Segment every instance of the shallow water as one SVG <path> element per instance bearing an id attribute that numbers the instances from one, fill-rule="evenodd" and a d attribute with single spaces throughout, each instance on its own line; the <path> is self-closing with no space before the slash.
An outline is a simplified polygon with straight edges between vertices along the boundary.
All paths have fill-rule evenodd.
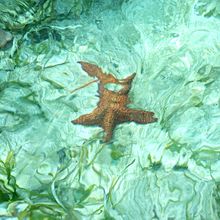
<path id="1" fill-rule="evenodd" d="M 10 46 L 0 50 L 0 171 L 0 215 L 2 219 L 12 218 L 17 219 L 103 219 L 128 220 L 132 219 L 149 220 L 220 219 L 220 173 L 219 169 L 220 143 L 220 5 L 218 0 L 189 0 L 185 1 L 175 0 L 124 0 L 35 1 L 16 1 L 0 2 L 0 11 L 4 14 L 0 19 L 0 27 L 13 35 L 13 41 Z M 122 79 L 136 72 L 129 95 L 131 108 L 154 112 L 159 121 L 151 124 L 122 123 L 115 128 L 113 137 L 109 143 L 102 142 L 103 130 L 97 126 L 74 125 L 70 121 L 84 114 L 89 113 L 96 107 L 99 100 L 98 93 L 98 82 L 87 84 L 95 79 L 83 71 L 78 61 L 86 61 L 97 65 L 107 73 L 111 73 L 117 78 Z M 116 90 L 116 85 L 107 85 L 107 89 Z"/>

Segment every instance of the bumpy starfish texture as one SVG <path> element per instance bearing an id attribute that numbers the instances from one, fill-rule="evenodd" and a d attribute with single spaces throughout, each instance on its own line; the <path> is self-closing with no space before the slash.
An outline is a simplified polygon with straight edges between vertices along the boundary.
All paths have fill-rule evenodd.
<path id="1" fill-rule="evenodd" d="M 91 113 L 83 115 L 76 119 L 71 122 L 75 124 L 90 125 L 97 125 L 102 127 L 105 132 L 105 135 L 103 139 L 104 142 L 107 142 L 111 140 L 115 126 L 118 124 L 126 122 L 135 122 L 140 124 L 144 124 L 156 122 L 158 118 L 154 118 L 154 113 L 152 112 L 134 109 L 128 108 L 127 106 L 130 102 L 128 96 L 129 90 L 130 92 L 132 82 L 136 74 L 134 73 L 126 78 L 124 79 L 119 79 L 115 78 L 112 74 L 107 74 L 103 73 L 102 69 L 95 65 L 86 62 L 80 61 L 82 68 L 85 71 L 92 77 L 97 77 L 99 81 L 99 87 L 98 91 L 100 99 L 97 106 Z M 105 84 L 112 83 L 117 84 L 123 87 L 117 92 L 106 89 Z"/>

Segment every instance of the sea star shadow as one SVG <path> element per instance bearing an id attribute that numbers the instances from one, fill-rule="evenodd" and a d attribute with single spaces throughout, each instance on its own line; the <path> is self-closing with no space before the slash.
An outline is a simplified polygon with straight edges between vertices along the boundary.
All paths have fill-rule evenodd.
<path id="1" fill-rule="evenodd" d="M 115 126 L 118 124 L 126 122 L 135 122 L 140 124 L 144 124 L 156 122 L 158 118 L 154 118 L 154 113 L 147 111 L 128 108 L 127 105 L 129 102 L 128 94 L 131 88 L 131 85 L 136 73 L 131 74 L 131 75 L 124 79 L 120 79 L 115 78 L 112 74 L 107 74 L 103 73 L 102 69 L 95 65 L 87 62 L 80 61 L 82 68 L 85 71 L 92 77 L 97 77 L 99 81 L 99 86 L 98 90 L 100 101 L 99 99 L 98 105 L 91 113 L 83 115 L 76 119 L 71 122 L 75 124 L 90 125 L 97 125 L 102 127 L 105 132 L 105 135 L 103 139 L 104 142 L 107 142 L 111 140 Z M 120 85 L 123 87 L 118 91 L 112 91 L 105 88 L 105 84 L 111 83 Z"/>

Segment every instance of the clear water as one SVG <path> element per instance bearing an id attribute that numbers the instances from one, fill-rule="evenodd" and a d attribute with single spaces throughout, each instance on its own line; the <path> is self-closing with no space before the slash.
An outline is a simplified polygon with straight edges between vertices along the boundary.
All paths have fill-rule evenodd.
<path id="1" fill-rule="evenodd" d="M 0 50 L 0 219 L 56 219 L 157 220 L 192 220 L 220 220 L 220 61 L 220 4 L 218 0 L 120 0 L 36 1 L 7 1 L 1 0 L 0 5 L 0 28 L 7 31 L 13 35 L 13 40 Z M 77 62 L 79 59 L 99 65 L 106 72 L 112 73 L 118 78 L 124 78 L 133 72 L 137 73 L 130 92 L 131 108 L 154 111 L 159 121 L 148 125 L 127 123 L 116 126 L 111 143 L 101 143 L 103 132 L 101 128 L 76 125 L 71 124 L 71 120 L 90 112 L 96 107 L 98 101 L 97 82 L 78 89 L 94 79 L 85 73 Z M 1 43 L 5 40 L 0 34 Z"/>

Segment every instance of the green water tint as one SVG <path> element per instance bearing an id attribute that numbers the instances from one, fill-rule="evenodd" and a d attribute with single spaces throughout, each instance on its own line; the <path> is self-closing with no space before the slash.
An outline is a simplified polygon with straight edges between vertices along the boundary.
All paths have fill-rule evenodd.
<path id="1" fill-rule="evenodd" d="M 0 219 L 83 219 L 112 220 L 137 219 L 144 220 L 159 219 L 194 220 L 207 219 L 216 220 L 220 219 L 220 111 L 219 107 L 220 69 L 220 38 L 219 1 L 197 0 L 182 1 L 178 0 L 161 1 L 157 0 L 109 1 L 89 1 L 85 0 L 63 1 L 38 0 L 28 1 L 0 1 L 0 29 L 9 32 L 13 37 L 13 41 L 6 47 L 0 49 L 0 212 Z M 124 78 L 133 72 L 137 73 L 130 92 L 131 108 L 153 111 L 159 120 L 157 123 L 145 125 L 126 123 L 115 128 L 113 142 L 106 144 L 101 142 L 103 134 L 99 127 L 74 126 L 70 121 L 84 114 L 91 112 L 96 106 L 99 99 L 96 82 L 77 90 L 76 89 L 94 80 L 86 74 L 77 63 L 80 59 L 99 65 L 107 73 L 111 73 L 118 78 Z M 107 88 L 114 91 L 119 89 L 109 84 Z"/>

